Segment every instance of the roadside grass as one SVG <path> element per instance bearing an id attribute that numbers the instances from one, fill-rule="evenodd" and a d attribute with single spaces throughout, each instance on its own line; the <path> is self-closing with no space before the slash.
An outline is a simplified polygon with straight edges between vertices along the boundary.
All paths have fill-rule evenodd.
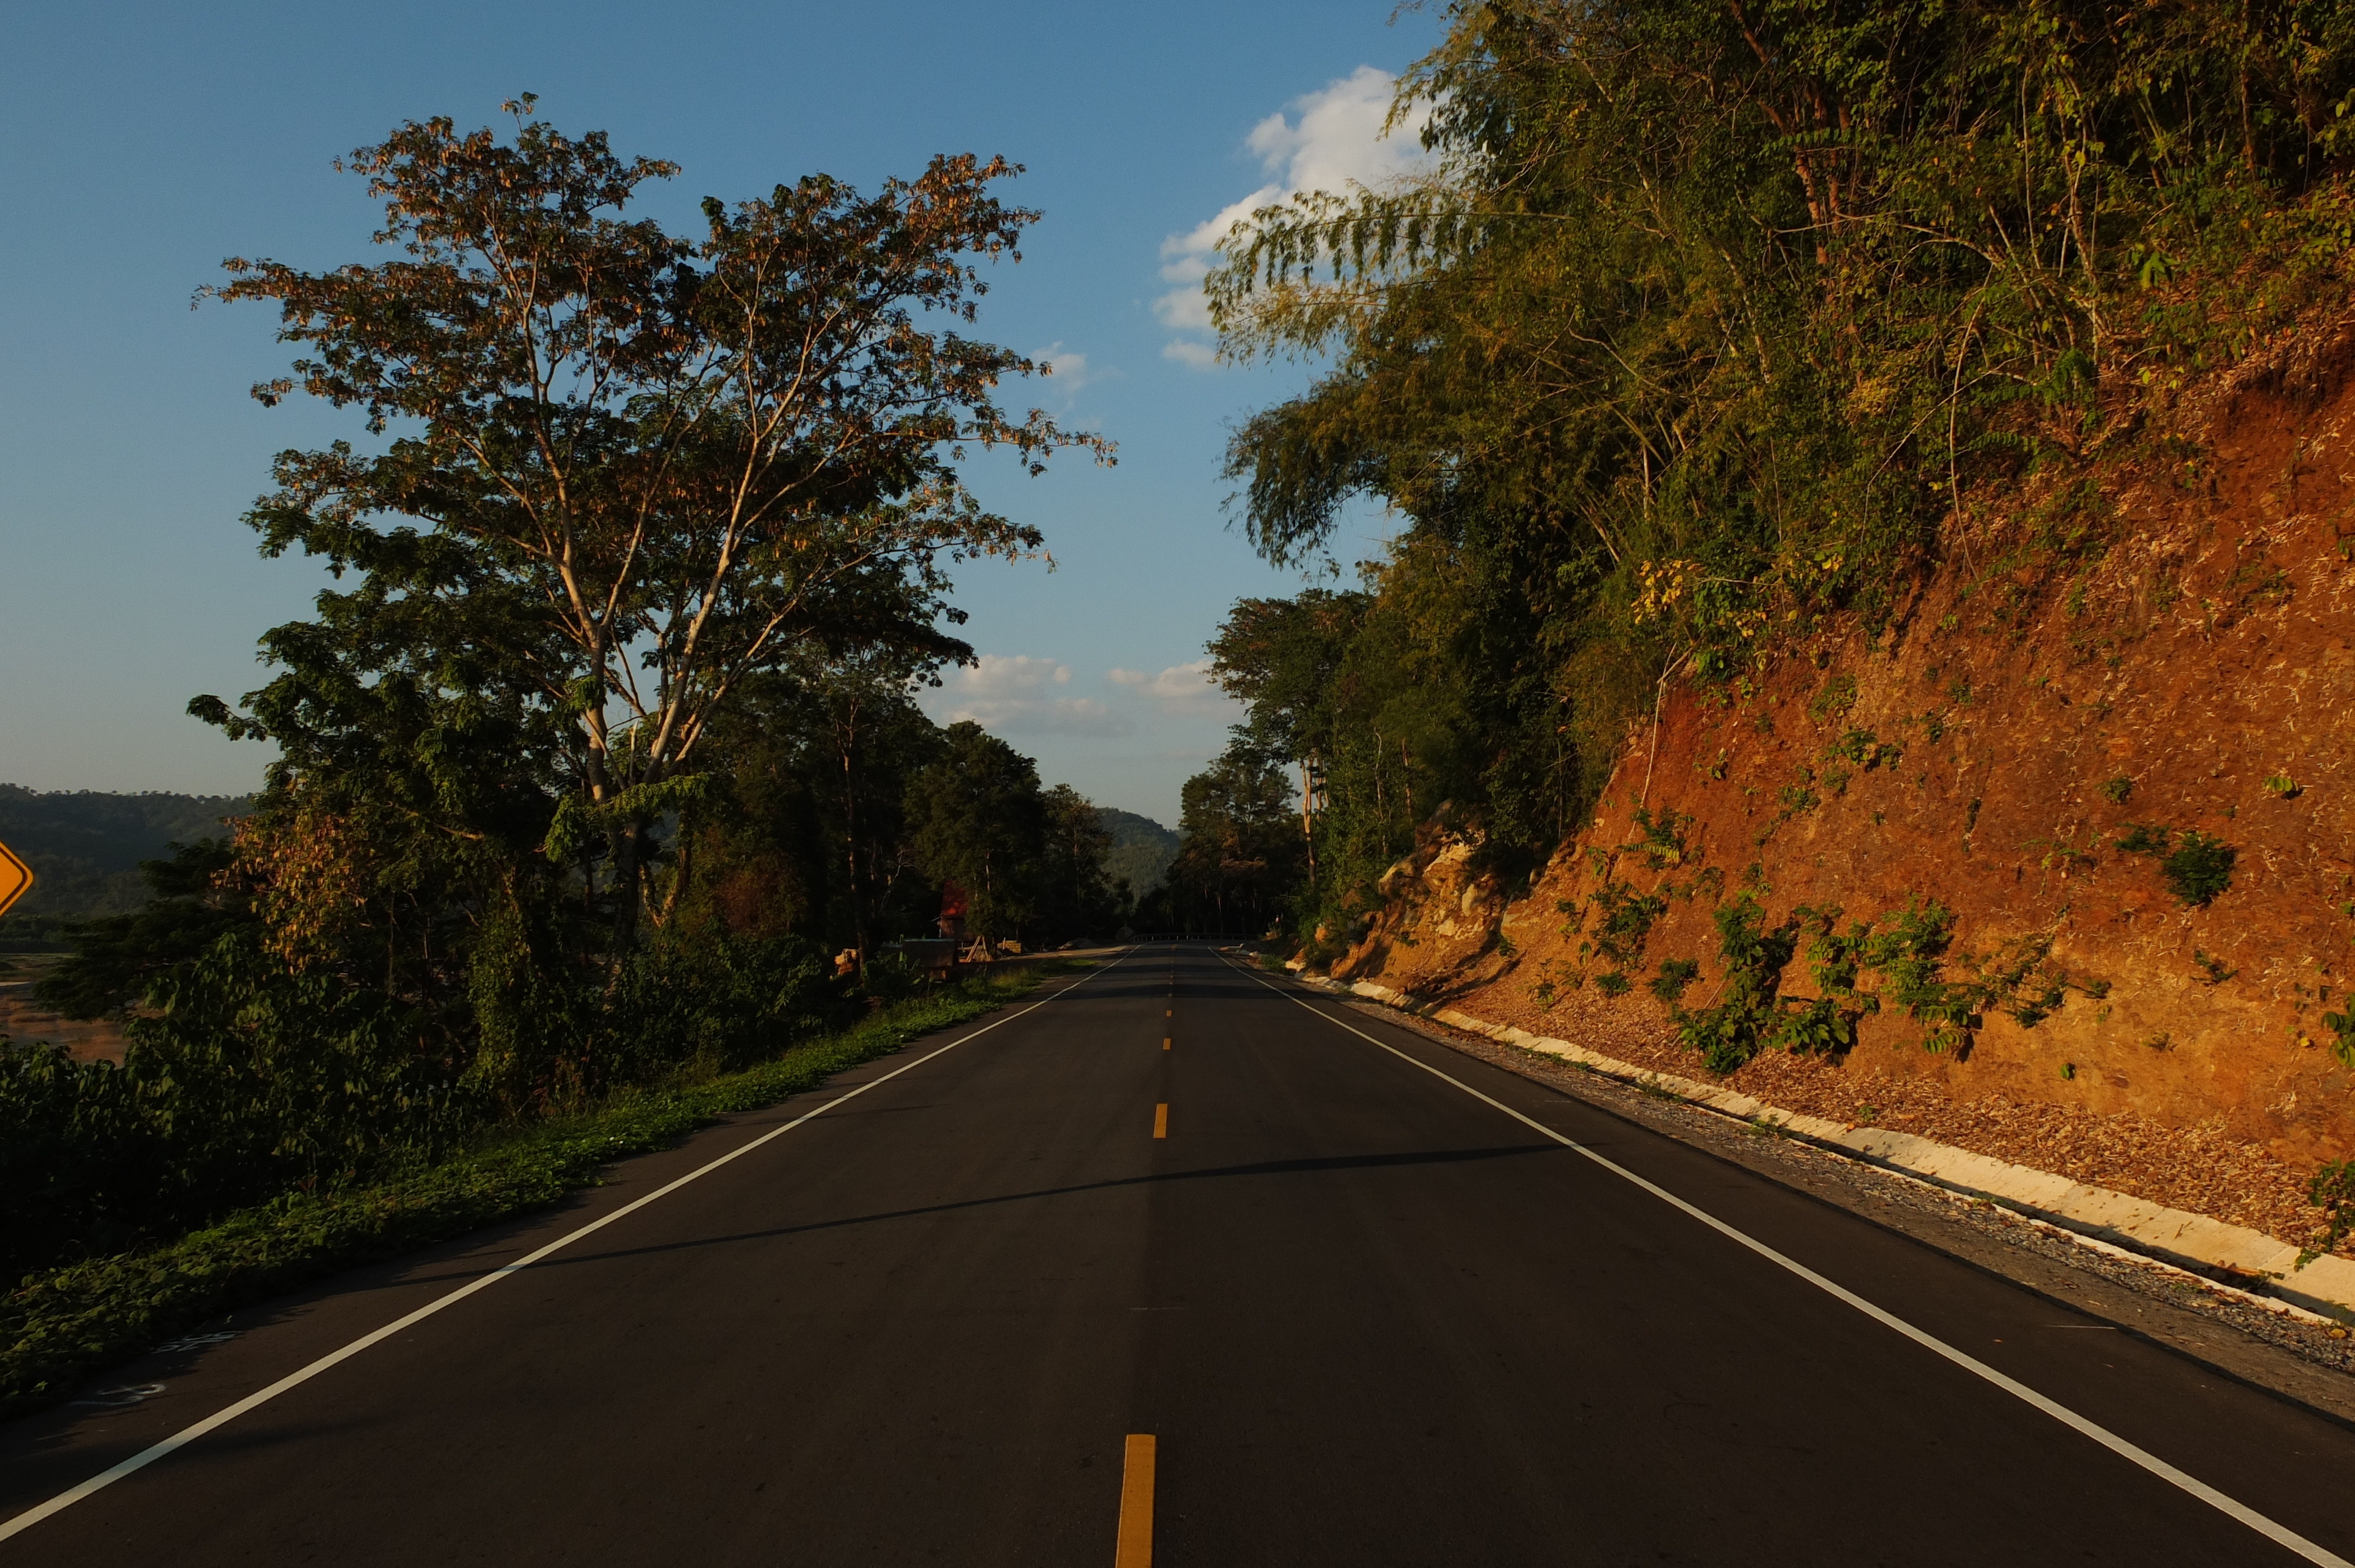
<path id="1" fill-rule="evenodd" d="M 1047 975 L 1091 966 L 1057 962 L 978 977 L 885 1008 L 850 1029 L 792 1047 L 768 1062 L 696 1083 L 622 1093 L 594 1109 L 499 1131 L 464 1154 L 377 1182 L 325 1192 L 296 1192 L 234 1213 L 175 1241 L 32 1275 L 0 1302 L 0 1420 L 59 1402 L 82 1380 L 223 1314 L 356 1265 L 393 1257 L 550 1204 L 596 1181 L 602 1168 L 617 1159 L 662 1148 L 721 1116 L 772 1105 L 926 1034 L 973 1019 L 1030 993 Z"/>

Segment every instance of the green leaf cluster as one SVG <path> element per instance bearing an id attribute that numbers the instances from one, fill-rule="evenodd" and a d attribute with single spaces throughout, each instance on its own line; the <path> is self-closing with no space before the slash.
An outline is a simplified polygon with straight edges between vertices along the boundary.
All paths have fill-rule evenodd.
<path id="1" fill-rule="evenodd" d="M 2174 831 L 2160 825 L 2131 824 L 2116 841 L 2118 849 L 2150 855 L 2158 860 L 2161 877 L 2169 888 L 2186 906 L 2205 906 L 2229 887 L 2238 852 L 2233 846 L 2194 828 L 2183 830 L 2179 837 Z"/>
<path id="2" fill-rule="evenodd" d="M 2051 935 L 2041 932 L 2008 941 L 1987 955 L 1953 952 L 1954 913 L 1933 899 L 1840 927 L 1841 909 L 1802 906 L 1771 927 L 1757 899 L 1745 894 L 1716 908 L 1722 980 L 1710 1005 L 1696 1010 L 1673 1009 L 1681 1034 L 1714 1072 L 1729 1073 L 1765 1049 L 1830 1054 L 1852 1048 L 1861 1019 L 1892 1006 L 1926 1027 L 1922 1043 L 1927 1050 L 1966 1053 L 1987 1014 L 2000 1008 L 2024 1028 L 2033 1028 L 2062 1005 L 2070 989 L 2105 996 L 2106 983 L 2081 981 L 2051 968 Z M 1781 977 L 1792 959 L 1804 950 L 1818 995 L 1801 998 L 1781 994 Z M 1673 1004 L 1694 975 L 1678 966 L 1671 987 L 1654 989 Z"/>

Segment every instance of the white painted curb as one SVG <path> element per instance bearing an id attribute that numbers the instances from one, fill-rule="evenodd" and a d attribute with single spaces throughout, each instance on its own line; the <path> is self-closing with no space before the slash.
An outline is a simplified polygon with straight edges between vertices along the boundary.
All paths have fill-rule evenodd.
<path id="1" fill-rule="evenodd" d="M 1452 1008 L 1426 1006 L 1404 992 L 1363 980 L 1348 985 L 1304 972 L 1299 978 L 1324 990 L 1343 991 L 1471 1033 L 1567 1061 L 1901 1171 L 1955 1192 L 1991 1199 L 2083 1234 L 2187 1268 L 2225 1267 L 2270 1280 L 2270 1297 L 2251 1296 L 2260 1305 L 2279 1301 L 2343 1322 L 2355 1321 L 2355 1261 L 2328 1255 L 2298 1268 L 2300 1248 L 2262 1233 L 1905 1133 L 1793 1113 L 1721 1086 L 1644 1068 L 1566 1042 L 1483 1021 Z"/>

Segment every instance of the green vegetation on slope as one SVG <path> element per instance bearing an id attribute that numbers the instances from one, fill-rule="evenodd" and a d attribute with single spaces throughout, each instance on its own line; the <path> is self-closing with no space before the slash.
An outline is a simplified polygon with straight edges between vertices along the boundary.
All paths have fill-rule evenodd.
<path id="1" fill-rule="evenodd" d="M 1133 896 L 1142 897 L 1160 887 L 1182 842 L 1181 835 L 1149 818 L 1114 809 L 1098 807 L 1099 819 L 1112 841 L 1104 861 L 1105 875 L 1117 882 L 1125 882 Z"/>
<path id="2" fill-rule="evenodd" d="M 1315 562 L 1352 496 L 1384 502 L 1407 525 L 1356 585 L 1239 604 L 1212 647 L 1220 680 L 1252 706 L 1235 752 L 1205 779 L 1271 760 L 1305 773 L 1315 827 L 1287 882 L 1300 931 L 1346 930 L 1378 901 L 1378 878 L 1444 804 L 1499 870 L 1534 867 L 1582 821 L 1628 731 L 1679 678 L 1733 686 L 1828 616 L 1882 624 L 1944 548 L 1949 519 L 1974 518 L 2033 488 L 2047 551 L 2100 551 L 2108 527 L 2087 476 L 2169 440 L 2177 396 L 2283 324 L 2341 298 L 2355 226 L 2355 10 L 2334 3 L 1828 0 L 1455 1 L 1444 43 L 1401 82 L 1402 101 L 1428 100 L 1434 172 L 1404 189 L 1300 196 L 1241 225 L 1206 287 L 1229 355 L 1322 356 L 1313 386 L 1241 426 L 1228 453 L 1251 538 L 1272 562 Z"/>

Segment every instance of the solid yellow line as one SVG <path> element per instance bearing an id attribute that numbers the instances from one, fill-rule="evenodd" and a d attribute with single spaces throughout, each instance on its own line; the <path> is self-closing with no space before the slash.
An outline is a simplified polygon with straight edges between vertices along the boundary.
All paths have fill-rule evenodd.
<path id="1" fill-rule="evenodd" d="M 1156 1105 L 1153 1136 L 1156 1139 L 1166 1139 L 1167 1135 L 1168 1105 L 1165 1102 Z"/>
<path id="2" fill-rule="evenodd" d="M 1114 1568 L 1150 1568 L 1152 1554 L 1156 1447 L 1156 1436 L 1149 1434 L 1131 1434 L 1126 1436 Z"/>

